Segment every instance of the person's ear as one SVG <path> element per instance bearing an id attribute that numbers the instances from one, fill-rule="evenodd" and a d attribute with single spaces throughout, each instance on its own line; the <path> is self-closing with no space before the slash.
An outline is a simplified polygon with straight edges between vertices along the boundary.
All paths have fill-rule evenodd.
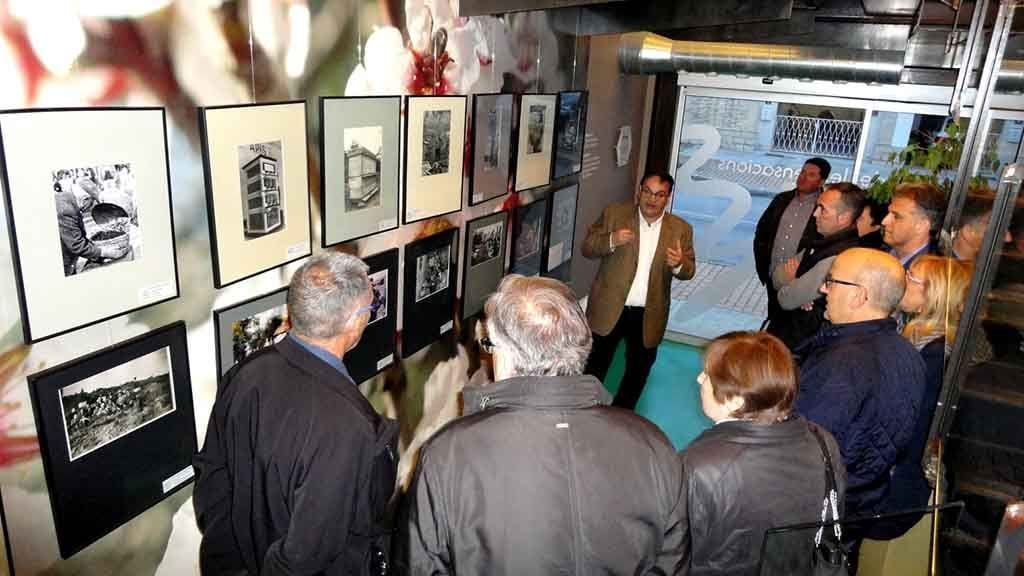
<path id="1" fill-rule="evenodd" d="M 743 412 L 743 409 L 745 402 L 742 396 L 737 395 L 726 399 L 723 405 L 730 416 L 735 417 Z"/>
<path id="2" fill-rule="evenodd" d="M 851 297 L 853 299 L 852 306 L 858 308 L 864 306 L 869 303 L 869 299 L 868 290 L 866 286 L 860 286 Z"/>
<path id="3" fill-rule="evenodd" d="M 926 233 L 930 233 L 930 229 L 931 225 L 928 219 L 922 216 L 918 216 L 916 223 L 919 232 L 923 230 Z"/>

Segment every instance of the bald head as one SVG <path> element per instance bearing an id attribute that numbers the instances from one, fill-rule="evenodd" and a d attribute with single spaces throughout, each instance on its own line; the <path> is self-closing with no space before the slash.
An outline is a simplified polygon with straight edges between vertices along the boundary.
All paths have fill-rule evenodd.
<path id="1" fill-rule="evenodd" d="M 899 261 L 891 255 L 881 251 L 863 248 L 851 248 L 841 253 L 833 263 L 830 272 L 833 283 L 822 287 L 827 297 L 826 317 L 835 324 L 840 324 L 885 318 L 892 314 L 899 304 L 905 289 L 905 272 Z"/>

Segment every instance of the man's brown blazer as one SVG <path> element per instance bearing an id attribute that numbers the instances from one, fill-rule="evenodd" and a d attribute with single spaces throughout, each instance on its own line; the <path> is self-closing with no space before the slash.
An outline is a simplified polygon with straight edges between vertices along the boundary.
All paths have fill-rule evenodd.
<path id="1" fill-rule="evenodd" d="M 639 229 L 639 208 L 634 202 L 627 202 L 608 205 L 598 220 L 589 227 L 582 251 L 584 258 L 601 258 L 600 266 L 589 295 L 587 315 L 593 332 L 603 336 L 608 335 L 615 326 L 621 314 L 638 265 Z M 683 258 L 677 278 L 684 280 L 692 278 L 695 272 L 695 259 L 691 226 L 681 218 L 666 212 L 662 222 L 660 235 L 650 272 L 643 324 L 644 347 L 653 348 L 660 344 L 666 328 L 669 309 L 672 271 L 666 262 L 666 251 L 678 241 L 683 251 Z M 634 241 L 610 250 L 610 238 L 611 232 L 627 227 L 634 232 Z"/>

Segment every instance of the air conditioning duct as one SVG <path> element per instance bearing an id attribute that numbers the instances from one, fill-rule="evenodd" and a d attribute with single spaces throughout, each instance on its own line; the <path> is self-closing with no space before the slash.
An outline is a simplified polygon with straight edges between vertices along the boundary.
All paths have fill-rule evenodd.
<path id="1" fill-rule="evenodd" d="M 882 84 L 898 84 L 904 65 L 904 52 L 893 50 L 862 50 L 839 47 L 830 47 L 672 40 L 653 33 L 624 34 L 620 44 L 619 59 L 622 72 L 633 74 L 651 74 L 669 72 L 681 72 L 776 78 L 787 78 Z"/>

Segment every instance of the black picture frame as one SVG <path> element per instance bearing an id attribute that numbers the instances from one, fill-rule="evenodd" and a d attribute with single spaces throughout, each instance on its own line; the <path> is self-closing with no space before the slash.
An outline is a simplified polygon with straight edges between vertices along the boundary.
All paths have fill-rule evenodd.
<path id="1" fill-rule="evenodd" d="M 509 267 L 509 272 L 526 276 L 540 275 L 543 261 L 544 241 L 543 237 L 547 228 L 546 222 L 547 216 L 547 197 L 541 197 L 531 202 L 520 206 L 514 212 L 510 245 L 509 249 L 511 256 Z"/>
<path id="2" fill-rule="evenodd" d="M 516 96 L 511 93 L 490 93 L 486 94 L 474 94 L 472 100 L 472 118 L 470 140 L 472 144 L 471 166 L 468 171 L 469 183 L 468 205 L 473 206 L 506 196 L 509 192 L 513 161 L 512 153 L 514 140 L 513 122 L 516 111 Z M 496 155 L 493 170 L 485 170 L 487 159 L 484 157 L 489 148 L 493 148 Z M 495 114 L 495 124 L 496 134 L 492 134 L 490 123 L 492 110 Z M 493 192 L 486 192 L 489 187 Z M 488 171 L 497 172 L 492 175 Z M 502 114 L 503 109 L 508 111 Z"/>
<path id="3" fill-rule="evenodd" d="M 509 212 L 502 210 L 467 221 L 464 243 L 464 255 L 463 259 L 465 263 L 462 281 L 461 318 L 467 319 L 481 313 L 487 297 L 494 292 L 505 274 L 507 253 L 507 240 L 509 236 Z M 481 253 L 481 246 L 487 242 L 493 242 L 493 238 L 483 237 L 491 227 L 499 227 L 497 240 L 498 244 L 496 253 L 493 248 Z"/>
<path id="4" fill-rule="evenodd" d="M 321 189 L 320 193 L 321 247 L 326 248 L 346 242 L 350 242 L 399 228 L 400 195 L 399 190 L 401 180 L 402 162 L 401 110 L 402 96 L 365 96 L 321 97 L 319 106 L 320 116 L 319 142 L 321 151 L 320 174 Z M 388 121 L 387 125 L 382 124 L 382 146 L 393 159 L 391 169 L 386 171 L 382 165 L 378 174 L 380 180 L 386 178 L 393 182 L 393 190 L 386 191 L 381 187 L 381 209 L 373 211 L 382 217 L 386 211 L 388 218 L 378 218 L 374 228 L 374 222 L 359 223 L 360 215 L 344 217 L 335 225 L 332 211 L 337 204 L 344 208 L 344 191 L 339 199 L 332 193 L 333 187 L 332 175 L 337 170 L 347 176 L 348 164 L 339 169 L 335 166 L 328 132 L 339 129 L 366 127 L 366 118 L 373 118 L 381 122 Z M 338 114 L 342 116 L 340 127 L 329 122 L 328 106 L 339 106 Z M 394 107 L 393 118 L 386 119 L 381 116 L 385 111 L 372 108 L 377 107 Z M 367 109 L 360 113 L 349 109 L 361 106 Z M 390 201 L 394 203 L 393 210 L 388 210 L 387 205 Z M 394 141 L 390 145 L 385 141 Z"/>
<path id="5" fill-rule="evenodd" d="M 559 92 L 556 107 L 556 116 L 554 146 L 555 155 L 552 164 L 552 181 L 579 173 L 582 169 L 582 163 L 585 141 L 589 92 L 584 91 L 567 91 Z M 572 144 L 566 147 L 568 143 Z"/>
<path id="6" fill-rule="evenodd" d="M 571 280 L 571 267 L 574 250 L 576 217 L 577 209 L 579 184 L 574 183 L 551 191 L 548 210 L 546 239 L 543 255 L 542 275 L 560 280 L 567 283 Z"/>
<path id="7" fill-rule="evenodd" d="M 368 267 L 372 290 L 376 292 L 379 285 L 374 281 L 383 280 L 383 294 L 375 294 L 374 305 L 378 305 L 381 295 L 384 299 L 382 307 L 370 311 L 370 318 L 359 343 L 344 356 L 344 364 L 354 382 L 359 384 L 375 376 L 396 362 L 396 342 L 398 299 L 399 248 L 394 248 L 363 258 Z"/>
<path id="8" fill-rule="evenodd" d="M 175 299 L 180 295 L 167 140 L 166 111 L 157 107 L 96 107 L 92 108 L 43 108 L 0 111 L 0 182 L 4 191 L 5 208 L 24 343 L 32 344 Z M 40 194 L 42 178 L 80 169 L 94 170 L 114 166 L 128 166 L 132 183 L 131 201 L 137 213 L 146 213 L 146 225 L 133 224 L 142 244 L 142 258 L 100 259 L 95 267 L 91 261 L 78 271 L 79 255 L 69 265 L 61 237 L 63 226 L 61 206 L 56 182 L 52 198 Z M 89 234 L 86 218 L 78 217 L 82 236 Z M 53 227 L 40 225 L 57 208 Z M 97 137 L 111 142 L 109 146 L 96 148 Z M 90 294 L 90 306 L 81 306 L 84 295 Z M 102 207 L 104 190 L 94 196 Z"/>
<path id="9" fill-rule="evenodd" d="M 284 332 L 277 330 L 283 323 L 279 324 L 275 315 L 267 312 L 283 310 L 283 318 L 287 318 L 287 302 L 288 286 L 283 287 L 213 311 L 213 317 L 215 337 L 215 352 L 218 371 L 218 383 L 233 366 L 259 349 L 271 345 L 280 339 Z M 270 332 L 257 337 L 260 341 L 259 345 L 251 346 L 238 342 L 234 329 L 236 322 L 253 318 L 259 315 L 258 321 L 268 323 L 260 332 Z M 240 358 L 235 346 L 240 344 L 248 350 Z"/>
<path id="10" fill-rule="evenodd" d="M 43 464 L 61 558 L 65 560 L 187 485 L 193 477 L 192 459 L 197 447 L 185 324 L 180 321 L 27 377 L 40 441 Z M 115 387 L 101 382 L 119 381 L 127 376 L 110 372 L 131 364 L 125 371 L 145 369 L 133 379 Z M 112 430 L 151 416 L 148 420 L 111 439 Z M 79 385 L 65 403 L 61 392 Z M 166 350 L 166 374 L 160 375 L 162 354 Z M 171 409 L 167 412 L 165 392 L 170 394 Z M 68 421 L 75 427 L 73 442 Z M 98 444 L 97 436 L 107 436 Z M 144 399 L 151 405 L 142 407 Z"/>
<path id="11" fill-rule="evenodd" d="M 198 118 L 205 187 L 214 286 L 217 290 L 312 255 L 313 231 L 309 190 L 307 124 L 307 104 L 305 99 L 273 102 L 199 107 Z M 293 143 L 281 150 L 280 166 L 286 180 L 297 170 L 302 176 L 296 191 L 291 180 L 283 192 L 283 202 L 279 191 L 277 200 L 285 225 L 289 222 L 298 229 L 271 241 L 248 244 L 227 237 L 228 231 L 218 229 L 223 226 L 235 226 L 227 218 L 218 219 L 217 213 L 230 214 L 234 189 L 223 190 L 217 183 L 231 180 L 218 176 L 231 170 L 238 171 L 239 167 L 226 166 L 230 154 L 221 152 L 220 145 L 225 146 L 225 150 L 241 145 L 263 143 L 266 138 L 276 136 L 279 147 L 286 138 Z M 269 136 L 264 133 L 257 138 L 258 142 L 251 142 L 261 125 L 256 114 L 279 112 L 285 107 L 301 107 L 301 127 L 287 120 L 274 122 L 281 131 Z M 211 116 L 233 111 L 252 111 L 252 117 L 244 120 L 226 121 L 223 130 L 234 129 L 232 134 L 216 134 L 218 158 L 222 158 L 225 165 L 213 160 Z M 259 233 L 263 236 L 279 236 L 272 231 Z M 264 200 L 264 206 L 268 209 L 273 206 L 270 200 Z M 225 266 L 239 267 L 238 271 L 226 271 Z M 242 212 L 248 211 L 248 207 L 239 207 Z M 235 155 L 235 164 L 240 162 Z M 230 204 L 222 208 L 221 203 Z"/>
<path id="12" fill-rule="evenodd" d="M 407 244 L 404 248 L 404 265 L 402 357 L 406 358 L 454 330 L 454 307 L 455 285 L 458 268 L 458 253 L 457 248 L 458 228 L 452 228 Z M 445 275 L 447 284 L 438 289 L 443 283 L 440 273 L 431 274 L 429 255 L 443 253 L 446 249 L 448 258 L 448 267 Z"/>
<path id="13" fill-rule="evenodd" d="M 466 123 L 466 95 L 442 95 L 440 96 L 407 96 L 405 100 L 403 172 L 402 181 L 402 224 L 408 224 L 461 211 L 464 182 Z M 423 127 L 411 117 L 419 111 L 416 103 L 430 101 L 435 103 L 450 102 L 453 107 L 448 111 L 451 113 L 448 145 L 449 161 L 444 173 L 449 176 L 445 182 L 432 184 L 429 192 L 420 189 L 427 185 L 421 182 L 420 178 L 436 178 L 442 175 L 424 175 L 410 164 L 415 160 L 421 158 L 424 145 L 422 139 Z M 432 207 L 421 212 L 413 197 L 445 195 L 446 199 L 442 208 Z M 413 172 L 421 174 L 419 178 L 410 179 Z M 438 108 L 430 111 L 444 112 L 444 109 Z"/>

